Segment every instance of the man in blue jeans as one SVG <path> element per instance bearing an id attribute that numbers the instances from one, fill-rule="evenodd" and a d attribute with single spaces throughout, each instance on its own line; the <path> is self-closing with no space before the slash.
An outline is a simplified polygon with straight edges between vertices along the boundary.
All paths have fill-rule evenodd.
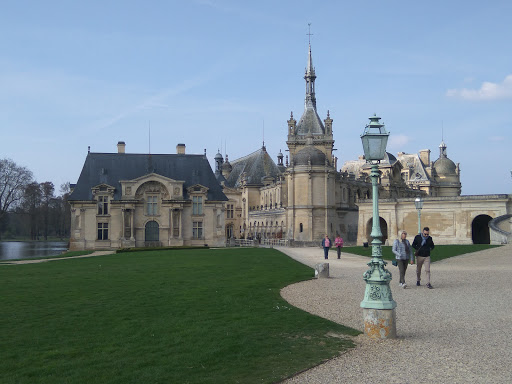
<path id="1" fill-rule="evenodd" d="M 429 227 L 424 227 L 423 232 L 415 236 L 412 247 L 417 250 L 416 254 L 417 272 L 417 286 L 420 286 L 421 276 L 421 270 L 424 263 L 425 266 L 425 270 L 427 281 L 426 288 L 432 289 L 433 287 L 430 281 L 430 253 L 434 248 L 434 243 L 432 238 L 429 234 Z"/>
<path id="2" fill-rule="evenodd" d="M 331 248 L 332 243 L 327 234 L 326 234 L 324 239 L 322 241 L 322 246 L 324 250 L 324 255 L 325 259 L 328 259 L 328 254 L 330 246 Z"/>

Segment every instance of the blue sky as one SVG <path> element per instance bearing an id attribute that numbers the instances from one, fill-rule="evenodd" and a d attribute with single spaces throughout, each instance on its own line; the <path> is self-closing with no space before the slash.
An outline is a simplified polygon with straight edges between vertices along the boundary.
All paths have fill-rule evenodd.
<path id="1" fill-rule="evenodd" d="M 297 1 L 226 1 L 208 0 L 186 1 L 3 1 L 0 16 L 0 158 L 8 157 L 32 170 L 38 182 L 53 181 L 57 188 L 66 181 L 77 182 L 89 145 L 92 152 L 116 152 L 119 139 L 125 141 L 127 153 L 156 153 L 175 153 L 176 143 L 186 143 L 188 153 L 203 153 L 205 148 L 211 162 L 218 149 L 235 159 L 261 148 L 263 139 L 272 158 L 286 149 L 287 121 L 292 110 L 298 121 L 304 108 L 304 76 L 308 43 L 308 23 L 311 23 L 313 62 L 316 69 L 317 109 L 322 120 L 330 110 L 339 165 L 362 154 L 360 137 L 369 116 L 378 113 L 391 133 L 387 151 L 413 153 L 430 148 L 432 160 L 437 159 L 443 132 L 449 158 L 461 164 L 462 194 L 511 193 L 512 55 L 510 50 L 512 2 L 508 1 Z"/>

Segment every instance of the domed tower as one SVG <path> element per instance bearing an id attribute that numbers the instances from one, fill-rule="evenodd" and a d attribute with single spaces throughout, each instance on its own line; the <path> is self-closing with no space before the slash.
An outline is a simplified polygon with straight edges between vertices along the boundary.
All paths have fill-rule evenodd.
<path id="1" fill-rule="evenodd" d="M 216 178 L 219 183 L 225 182 L 226 179 L 223 175 L 223 162 L 224 162 L 222 154 L 218 151 L 214 158 L 215 164 L 215 176 Z"/>
<path id="2" fill-rule="evenodd" d="M 334 239 L 339 223 L 336 215 L 335 194 L 336 172 L 329 157 L 319 148 L 315 146 L 313 135 L 309 133 L 304 146 L 300 146 L 292 158 L 291 163 L 285 174 L 287 179 L 288 197 L 287 217 L 288 227 L 288 238 L 307 244 L 315 244 L 327 234 Z"/>
<path id="3" fill-rule="evenodd" d="M 459 163 L 456 164 L 447 157 L 446 145 L 443 140 L 439 146 L 440 150 L 440 156 L 433 164 L 433 172 L 435 183 L 436 181 L 437 196 L 443 197 L 454 196 L 460 196 L 461 192 L 460 173 Z"/>

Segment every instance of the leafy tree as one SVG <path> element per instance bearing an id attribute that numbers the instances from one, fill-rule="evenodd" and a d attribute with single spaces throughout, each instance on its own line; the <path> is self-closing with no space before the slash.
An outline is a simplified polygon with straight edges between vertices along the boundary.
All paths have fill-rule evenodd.
<path id="1" fill-rule="evenodd" d="M 32 181 L 33 177 L 32 172 L 26 168 L 18 165 L 10 159 L 0 159 L 0 221 L 2 221 L 9 210 L 16 208 L 23 198 L 26 186 Z"/>

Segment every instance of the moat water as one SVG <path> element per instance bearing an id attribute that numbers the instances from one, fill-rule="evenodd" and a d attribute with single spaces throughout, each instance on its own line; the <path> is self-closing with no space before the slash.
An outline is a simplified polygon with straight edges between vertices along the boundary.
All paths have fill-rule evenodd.
<path id="1" fill-rule="evenodd" d="M 67 250 L 67 242 L 55 241 L 51 241 L 39 242 L 35 241 L 31 242 L 23 241 L 7 241 L 9 242 L 0 241 L 0 260 L 6 260 L 30 258 L 34 258 L 59 255 Z"/>

